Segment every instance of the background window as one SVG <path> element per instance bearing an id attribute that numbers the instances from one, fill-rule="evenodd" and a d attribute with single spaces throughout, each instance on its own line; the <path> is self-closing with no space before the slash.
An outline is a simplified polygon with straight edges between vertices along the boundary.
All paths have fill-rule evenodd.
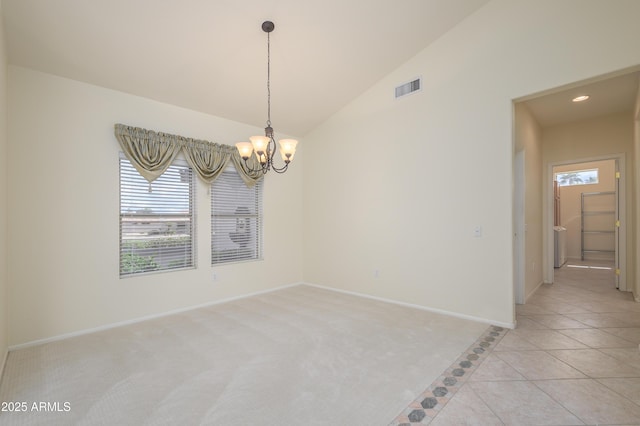
<path id="1" fill-rule="evenodd" d="M 247 187 L 233 166 L 230 166 L 211 184 L 211 193 L 212 265 L 231 262 L 262 259 L 262 203 L 263 179 L 251 188 Z"/>
<path id="2" fill-rule="evenodd" d="M 555 179 L 558 183 L 559 186 L 570 186 L 574 185 L 595 184 L 599 183 L 598 176 L 598 169 L 590 169 L 586 170 L 581 170 L 555 173 Z"/>
<path id="3" fill-rule="evenodd" d="M 126 158 L 120 157 L 120 276 L 128 276 L 142 273 L 194 267 L 194 177 L 191 169 L 186 163 L 176 162 L 162 175 L 151 184 L 139 174 Z"/>

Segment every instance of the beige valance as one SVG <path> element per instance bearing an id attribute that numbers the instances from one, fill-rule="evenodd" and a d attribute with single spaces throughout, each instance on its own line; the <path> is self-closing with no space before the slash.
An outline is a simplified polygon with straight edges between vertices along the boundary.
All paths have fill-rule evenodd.
<path id="1" fill-rule="evenodd" d="M 200 140 L 128 126 L 121 124 L 115 124 L 115 135 L 126 157 L 144 178 L 151 182 L 164 173 L 181 150 L 192 168 L 203 181 L 208 184 L 214 181 L 231 161 L 247 186 L 251 187 L 264 176 L 254 155 L 249 161 L 250 167 L 257 171 L 250 171 L 245 165 L 236 148 L 232 146 Z"/>

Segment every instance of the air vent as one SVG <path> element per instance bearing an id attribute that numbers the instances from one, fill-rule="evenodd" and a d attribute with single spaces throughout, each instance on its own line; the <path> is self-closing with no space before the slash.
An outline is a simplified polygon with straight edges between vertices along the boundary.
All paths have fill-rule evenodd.
<path id="1" fill-rule="evenodd" d="M 421 78 L 418 78 L 412 81 L 401 85 L 395 88 L 395 98 L 399 98 L 410 94 L 420 90 L 421 88 Z"/>

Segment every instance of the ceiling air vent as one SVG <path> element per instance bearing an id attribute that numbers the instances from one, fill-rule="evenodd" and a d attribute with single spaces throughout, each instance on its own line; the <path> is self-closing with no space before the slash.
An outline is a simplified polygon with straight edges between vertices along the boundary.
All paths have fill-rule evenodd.
<path id="1" fill-rule="evenodd" d="M 414 80 L 396 87 L 395 90 L 395 97 L 396 99 L 410 94 L 420 90 L 421 88 L 421 77 Z"/>

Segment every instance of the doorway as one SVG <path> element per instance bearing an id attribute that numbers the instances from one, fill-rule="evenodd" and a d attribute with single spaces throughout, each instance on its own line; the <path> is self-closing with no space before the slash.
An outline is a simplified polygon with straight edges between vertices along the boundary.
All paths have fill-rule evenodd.
<path id="1" fill-rule="evenodd" d="M 617 204 L 619 224 L 614 231 L 614 239 L 617 235 L 614 267 L 620 291 L 630 291 L 638 281 L 627 282 L 633 275 L 633 269 L 628 271 L 631 275 L 627 277 L 627 265 L 633 266 L 627 254 L 636 249 L 627 235 L 633 214 L 626 202 L 638 203 L 635 191 L 625 172 L 625 156 L 629 156 L 631 162 L 635 158 L 633 148 L 638 136 L 633 133 L 634 109 L 637 117 L 640 66 L 514 99 L 514 148 L 513 152 L 514 170 L 513 180 L 514 244 L 513 268 L 514 274 L 514 299 L 516 303 L 524 302 L 544 284 L 554 283 L 554 218 L 553 167 L 602 160 L 614 160 L 620 173 L 618 181 Z M 524 188 L 517 183 L 516 155 L 521 150 L 525 151 L 526 166 L 524 191 L 525 205 L 525 218 L 521 217 L 517 204 Z M 517 238 L 519 220 L 524 222 L 525 248 Z M 573 101 L 582 99 L 588 99 L 582 103 Z M 524 257 L 524 275 L 522 269 Z"/>
<path id="2" fill-rule="evenodd" d="M 555 282 L 556 274 L 567 269 L 576 268 L 583 269 L 586 274 L 595 271 L 616 288 L 620 288 L 621 272 L 620 262 L 624 252 L 620 246 L 620 204 L 621 200 L 619 186 L 621 176 L 619 159 L 615 157 L 584 162 L 568 162 L 552 165 L 552 174 L 554 199 L 551 207 L 553 211 L 553 277 L 551 282 Z"/>

